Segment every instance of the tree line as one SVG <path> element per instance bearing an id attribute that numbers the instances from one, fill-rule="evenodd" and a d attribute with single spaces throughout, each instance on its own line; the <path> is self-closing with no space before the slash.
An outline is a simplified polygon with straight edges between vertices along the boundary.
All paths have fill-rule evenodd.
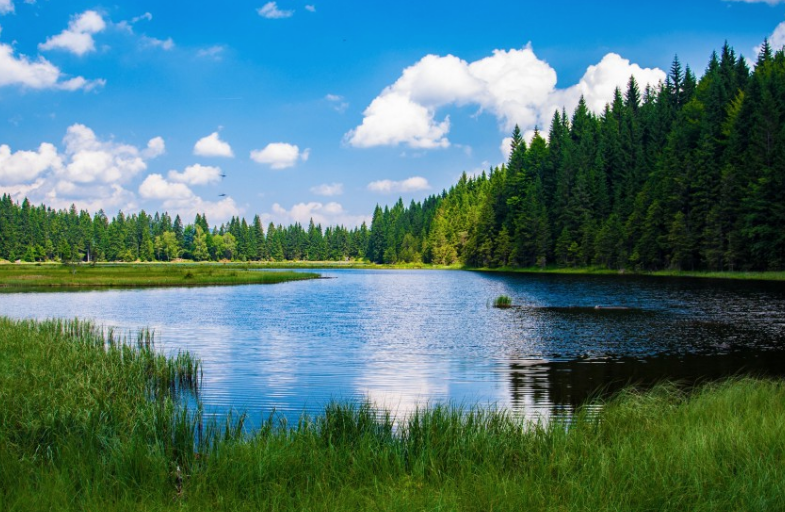
<path id="1" fill-rule="evenodd" d="M 177 259 L 204 261 L 229 259 L 241 261 L 260 260 L 331 260 L 362 259 L 369 234 L 366 225 L 350 230 L 340 226 L 323 228 L 312 221 L 306 231 L 299 223 L 288 226 L 269 224 L 266 233 L 258 214 L 250 224 L 235 216 L 227 223 L 210 228 L 206 216 L 197 214 L 192 224 L 184 225 L 179 215 L 172 219 L 168 213 L 149 215 L 143 210 L 127 216 L 121 211 L 110 220 L 102 210 L 92 216 L 85 210 L 78 212 L 74 206 L 67 210 L 55 210 L 44 205 L 34 206 L 26 199 L 17 205 L 6 193 L 0 200 L 0 258 L 9 260 L 78 262 L 117 261 L 171 261 Z"/>
<path id="2" fill-rule="evenodd" d="M 463 176 L 449 191 L 406 209 L 399 203 L 391 209 L 375 209 L 367 257 L 378 262 L 421 260 L 441 264 L 461 263 L 479 267 L 510 266 L 599 266 L 614 269 L 652 269 L 769 270 L 785 268 L 785 55 L 764 41 L 753 70 L 726 44 L 719 54 L 713 53 L 700 81 L 675 58 L 664 83 L 641 90 L 633 77 L 624 90 L 617 89 L 613 99 L 598 116 L 591 112 L 582 98 L 570 117 L 563 110 L 554 114 L 547 139 L 537 132 L 527 145 L 517 127 L 513 130 L 509 162 L 477 177 Z M 421 210 L 434 214 L 420 222 Z"/>
<path id="3" fill-rule="evenodd" d="M 33 261 L 170 261 L 177 258 L 196 260 L 366 260 L 379 263 L 417 262 L 485 267 L 510 266 L 599 266 L 614 269 L 776 270 L 785 268 L 785 55 L 764 40 L 753 69 L 728 45 L 712 55 L 701 79 L 675 58 L 664 83 L 641 90 L 633 77 L 599 115 L 590 111 L 582 98 L 570 117 L 565 110 L 555 112 L 546 138 L 537 131 L 527 145 L 517 125 L 513 132 L 508 162 L 476 176 L 463 175 L 455 186 L 422 201 L 375 208 L 370 227 L 333 227 L 269 224 L 265 232 L 258 214 L 250 224 L 240 217 L 210 229 L 205 215 L 197 215 L 193 223 L 185 226 L 179 216 L 118 213 L 111 221 L 102 210 L 95 214 L 30 205 L 26 199 L 17 205 L 7 193 L 0 200 L 0 259 Z"/>

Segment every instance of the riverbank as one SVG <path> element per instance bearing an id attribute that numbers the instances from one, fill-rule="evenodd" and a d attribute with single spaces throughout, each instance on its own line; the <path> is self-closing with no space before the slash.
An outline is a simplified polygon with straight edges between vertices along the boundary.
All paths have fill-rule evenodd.
<path id="1" fill-rule="evenodd" d="M 599 416 L 580 413 L 568 423 L 531 426 L 503 411 L 435 407 L 398 421 L 365 405 L 330 404 L 318 418 L 303 418 L 298 425 L 281 426 L 273 417 L 256 433 L 244 433 L 239 425 L 217 425 L 198 415 L 192 417 L 175 407 L 177 394 L 198 392 L 199 364 L 184 353 L 171 360 L 157 355 L 150 332 L 123 343 L 86 323 L 67 321 L 17 321 L 0 318 L 0 510 L 10 510 L 489 510 L 771 510 L 785 501 L 785 388 L 781 381 L 739 379 L 704 386 L 688 395 L 667 384 L 645 393 L 625 392 L 605 404 Z"/>
<path id="2" fill-rule="evenodd" d="M 63 288 L 67 289 L 125 287 L 167 287 L 260 284 L 272 284 L 293 281 L 320 278 L 318 273 L 292 272 L 265 272 L 247 264 L 141 263 L 139 264 L 84 264 L 72 265 L 50 264 L 10 264 L 0 265 L 0 288 L 13 289 L 54 289 Z"/>

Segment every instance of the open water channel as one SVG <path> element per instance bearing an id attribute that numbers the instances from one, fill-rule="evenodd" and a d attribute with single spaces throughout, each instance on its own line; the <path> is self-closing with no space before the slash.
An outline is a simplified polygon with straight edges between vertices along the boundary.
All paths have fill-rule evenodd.
<path id="1" fill-rule="evenodd" d="M 785 285 L 780 283 L 616 276 L 524 275 L 445 271 L 328 269 L 320 271 L 326 279 L 270 285 L 63 292 L 0 293 L 0 315 L 21 318 L 84 318 L 128 332 L 146 326 L 154 329 L 158 347 L 170 353 L 186 349 L 203 360 L 204 378 L 201 394 L 206 410 L 222 415 L 231 409 L 247 411 L 253 425 L 274 410 L 295 422 L 302 413 L 317 414 L 329 400 L 368 399 L 401 415 L 423 404 L 445 403 L 507 407 L 532 418 L 572 411 L 589 397 L 612 392 L 628 384 L 648 385 L 666 379 L 690 383 L 739 374 L 785 376 Z M 489 307 L 494 298 L 503 294 L 511 296 L 516 307 L 502 310 Z M 595 306 L 632 308 L 596 310 Z"/>

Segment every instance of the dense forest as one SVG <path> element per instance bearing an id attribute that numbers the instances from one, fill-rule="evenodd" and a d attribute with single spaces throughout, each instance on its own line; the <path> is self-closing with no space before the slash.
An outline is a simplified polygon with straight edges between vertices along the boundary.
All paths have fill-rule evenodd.
<path id="1" fill-rule="evenodd" d="M 202 214 L 189 226 L 165 213 L 108 216 L 32 205 L 25 199 L 20 205 L 5 194 L 0 201 L 0 259 L 29 261 L 204 260 L 329 260 L 362 259 L 380 263 L 423 262 L 441 264 L 459 263 L 476 267 L 513 266 L 598 266 L 616 269 L 646 269 L 773 270 L 785 267 L 785 53 L 763 43 L 753 69 L 727 45 L 712 56 L 701 79 L 675 59 L 665 82 L 642 91 L 632 77 L 598 116 L 581 100 L 570 117 L 565 111 L 555 112 L 547 138 L 538 131 L 527 145 L 517 127 L 513 132 L 509 162 L 476 177 L 465 175 L 450 189 L 421 201 L 375 208 L 371 225 L 355 228 L 268 224 L 266 232 L 258 216 L 249 224 L 239 217 L 212 229 Z"/>

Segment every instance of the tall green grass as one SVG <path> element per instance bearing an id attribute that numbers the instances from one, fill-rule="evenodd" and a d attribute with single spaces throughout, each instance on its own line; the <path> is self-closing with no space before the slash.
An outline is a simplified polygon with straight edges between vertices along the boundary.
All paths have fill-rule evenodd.
<path id="1" fill-rule="evenodd" d="M 626 391 L 604 404 L 599 414 L 586 409 L 564 422 L 533 425 L 505 410 L 433 406 L 399 419 L 366 403 L 330 403 L 318 417 L 302 417 L 295 426 L 271 415 L 256 432 L 245 432 L 241 414 L 220 423 L 178 406 L 177 393 L 198 393 L 200 366 L 183 354 L 167 359 L 156 353 L 151 332 L 130 340 L 79 321 L 30 322 L 0 319 L 0 510 L 684 510 L 777 510 L 785 500 L 785 385 L 779 381 L 739 379 L 704 386 L 688 394 L 668 384 L 647 392 Z"/>

